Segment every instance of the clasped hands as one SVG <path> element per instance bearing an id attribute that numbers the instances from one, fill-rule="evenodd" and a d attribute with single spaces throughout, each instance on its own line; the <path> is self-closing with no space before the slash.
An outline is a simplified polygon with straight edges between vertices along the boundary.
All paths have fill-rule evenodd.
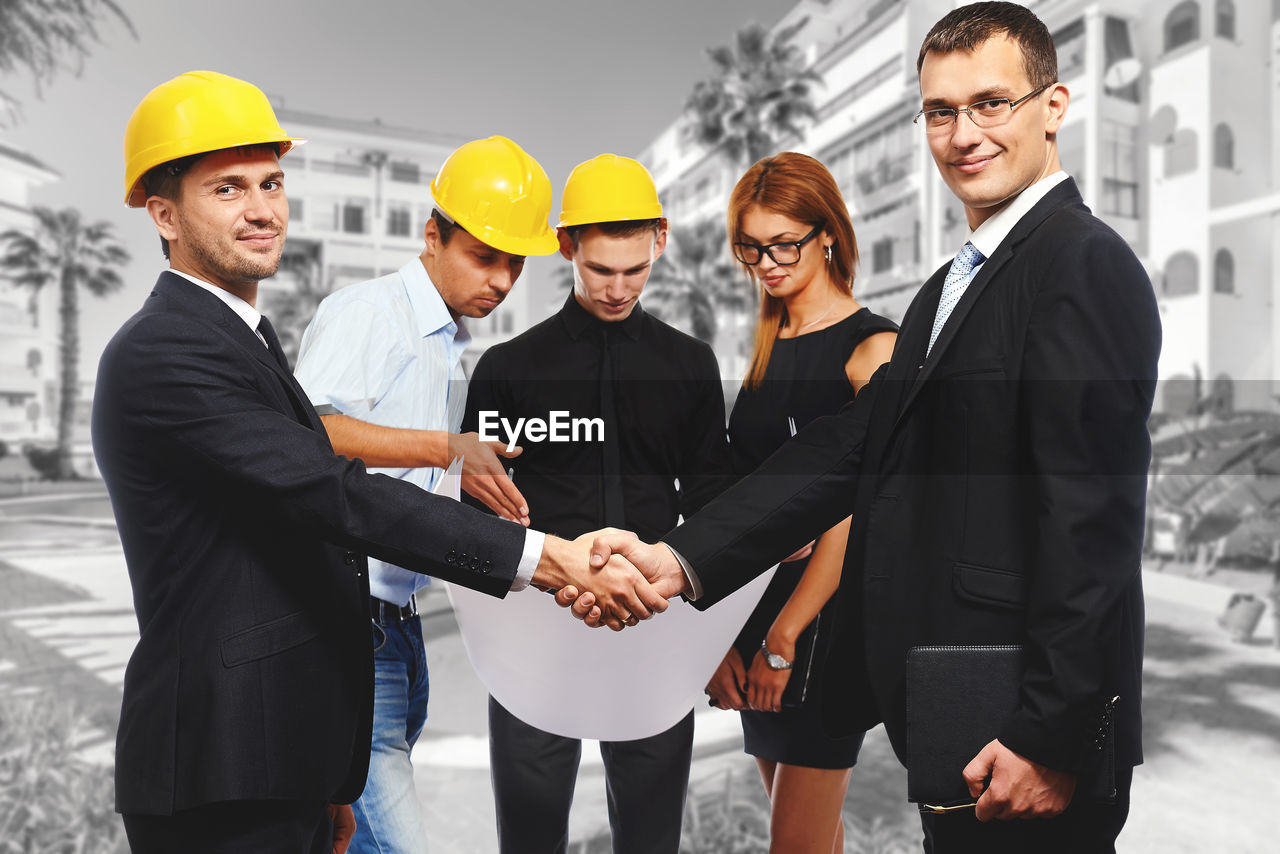
<path id="1" fill-rule="evenodd" d="M 532 584 L 555 593 L 556 602 L 591 627 L 606 626 L 616 631 L 667 610 L 668 599 L 686 591 L 687 581 L 679 561 L 666 545 L 643 543 L 635 534 L 615 529 L 602 529 L 570 541 L 548 536 Z"/>

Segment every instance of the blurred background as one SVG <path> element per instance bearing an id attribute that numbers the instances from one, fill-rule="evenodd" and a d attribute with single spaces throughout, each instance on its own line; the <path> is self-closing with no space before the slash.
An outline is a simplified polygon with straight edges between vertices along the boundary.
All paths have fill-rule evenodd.
<path id="1" fill-rule="evenodd" d="M 392 271 L 420 252 L 432 175 L 460 142 L 497 133 L 512 137 L 543 163 L 558 189 L 574 165 L 604 151 L 638 157 L 654 174 L 672 230 L 672 248 L 657 265 L 643 300 L 647 309 L 714 346 L 730 394 L 744 374 L 757 296 L 730 262 L 722 218 L 736 178 L 757 158 L 787 148 L 818 156 L 834 173 L 852 213 L 862 256 L 854 293 L 876 312 L 898 319 L 923 279 L 951 258 L 968 233 L 961 208 L 937 177 L 919 127 L 915 59 L 924 34 L 955 0 L 650 0 L 644 4 L 480 2 L 281 0 L 265 8 L 140 0 L 9 0 L 0 3 L 0 828 L 0 851 L 114 851 L 121 837 L 111 806 L 110 755 L 124 665 L 138 631 L 110 508 L 96 474 L 87 427 L 98 357 L 107 340 L 144 299 L 164 263 L 151 223 L 123 205 L 122 129 L 147 90 L 184 71 L 206 67 L 252 81 L 268 93 L 286 131 L 311 140 L 284 158 L 292 222 L 279 274 L 263 283 L 261 302 L 291 355 L 319 300 L 336 288 Z M 1271 851 L 1259 815 L 1280 767 L 1280 654 L 1273 648 L 1280 577 L 1280 413 L 1276 400 L 1280 219 L 1280 0 L 1041 0 L 1027 3 L 1051 28 L 1072 102 L 1058 145 L 1088 204 L 1131 244 L 1151 276 L 1164 322 L 1148 523 L 1148 764 L 1140 769 L 1121 851 Z M 435 819 L 432 851 L 489 851 L 494 847 L 484 730 L 484 691 L 471 673 L 440 587 L 428 599 L 433 715 L 418 751 L 419 794 Z M 763 851 L 768 812 L 732 715 L 708 710 L 701 714 L 686 833 L 689 852 Z M 903 776 L 881 736 L 873 733 L 849 790 L 849 851 L 918 851 L 918 826 L 903 798 Z M 490 318 L 468 324 L 476 338 L 465 362 L 554 312 L 569 286 L 568 266 L 556 256 L 531 260 L 513 294 Z M 575 854 L 609 849 L 600 770 L 587 749 L 574 817 Z"/>

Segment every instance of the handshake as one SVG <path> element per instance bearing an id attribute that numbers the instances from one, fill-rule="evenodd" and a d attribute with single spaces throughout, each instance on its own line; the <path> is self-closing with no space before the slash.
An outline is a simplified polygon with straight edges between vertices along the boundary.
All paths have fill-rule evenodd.
<path id="1" fill-rule="evenodd" d="M 688 582 L 682 566 L 671 550 L 663 543 L 647 544 L 630 532 L 609 528 L 585 534 L 572 541 L 548 536 L 531 583 L 538 588 L 554 593 L 558 604 L 571 610 L 573 615 L 593 627 L 606 626 L 618 632 L 667 609 L 668 599 L 688 590 Z"/>

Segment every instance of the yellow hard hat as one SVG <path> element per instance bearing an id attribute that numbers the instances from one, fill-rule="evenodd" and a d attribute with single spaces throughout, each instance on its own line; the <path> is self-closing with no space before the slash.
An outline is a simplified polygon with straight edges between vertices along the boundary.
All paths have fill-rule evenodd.
<path id="1" fill-rule="evenodd" d="M 618 221 L 656 219 L 662 217 L 662 208 L 652 176 L 642 164 L 631 158 L 610 154 L 602 154 L 575 167 L 568 178 L 562 196 L 562 207 L 559 227 Z"/>
<path id="2" fill-rule="evenodd" d="M 515 255 L 548 255 L 558 251 L 558 239 L 548 223 L 553 191 L 548 175 L 538 162 L 513 141 L 502 135 L 465 143 L 448 157 L 430 183 L 431 194 L 439 210 L 473 236 L 493 248 Z"/>
<path id="3" fill-rule="evenodd" d="M 280 127 L 270 103 L 262 91 L 250 83 L 217 72 L 193 71 L 178 76 L 158 86 L 146 95 L 135 109 L 127 125 L 124 143 L 126 204 L 133 208 L 145 205 L 146 194 L 141 184 L 141 177 L 155 166 L 190 155 L 255 144 L 277 143 L 281 156 L 294 145 L 307 141 L 291 137 Z"/>

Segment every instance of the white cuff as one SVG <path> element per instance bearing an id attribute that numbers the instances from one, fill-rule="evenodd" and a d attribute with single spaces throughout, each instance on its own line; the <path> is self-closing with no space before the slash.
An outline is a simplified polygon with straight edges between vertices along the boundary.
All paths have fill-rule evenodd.
<path id="1" fill-rule="evenodd" d="M 542 553 L 545 539 L 545 533 L 526 528 L 523 552 L 510 588 L 510 592 L 517 592 L 528 587 L 533 577 Z"/>
<path id="2" fill-rule="evenodd" d="M 698 578 L 688 561 L 677 551 L 664 541 L 663 543 L 680 564 L 686 580 L 686 584 L 689 591 L 685 597 L 691 601 L 696 601 L 702 594 L 702 587 Z"/>

